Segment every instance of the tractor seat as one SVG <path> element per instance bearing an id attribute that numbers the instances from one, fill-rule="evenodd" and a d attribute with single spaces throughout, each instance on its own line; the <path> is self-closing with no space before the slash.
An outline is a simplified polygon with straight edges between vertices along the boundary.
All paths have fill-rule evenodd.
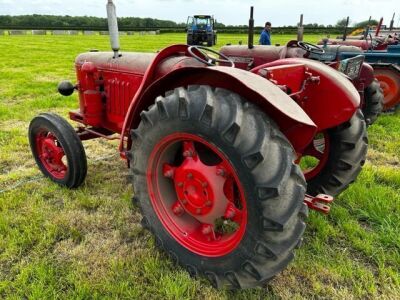
<path id="1" fill-rule="evenodd" d="M 148 67 L 156 55 L 151 53 L 121 53 L 122 55 L 115 59 L 113 58 L 114 52 L 89 52 L 81 54 L 76 58 L 75 63 L 78 67 L 84 64 L 83 63 L 88 61 L 93 63 L 98 70 L 105 69 L 112 71 L 130 73 L 139 74 L 144 75 Z"/>

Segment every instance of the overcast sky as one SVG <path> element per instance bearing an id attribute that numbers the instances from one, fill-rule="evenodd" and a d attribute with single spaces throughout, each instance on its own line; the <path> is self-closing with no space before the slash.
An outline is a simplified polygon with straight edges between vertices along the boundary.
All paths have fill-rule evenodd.
<path id="1" fill-rule="evenodd" d="M 189 0 L 185 1 L 181 0 L 115 0 L 118 16 L 152 17 L 153 18 L 173 20 L 177 22 L 186 22 L 187 16 L 194 14 L 213 14 L 219 22 L 235 25 L 246 24 L 248 19 L 250 5 L 255 6 L 255 25 L 261 25 L 267 20 L 271 21 L 273 26 L 294 25 L 298 22 L 299 14 L 304 13 L 304 23 L 335 24 L 337 20 L 349 15 L 352 22 L 356 22 L 368 19 L 370 15 L 376 19 L 384 17 L 384 24 L 389 24 L 394 8 L 398 7 L 399 0 L 340 0 L 336 1 L 312 0 L 295 1 L 291 0 L 255 0 L 251 1 L 239 0 Z M 0 15 L 43 14 L 81 16 L 85 15 L 102 17 L 106 17 L 105 5 L 107 0 L 0 0 Z M 399 26 L 400 8 L 396 13 L 395 26 Z"/>

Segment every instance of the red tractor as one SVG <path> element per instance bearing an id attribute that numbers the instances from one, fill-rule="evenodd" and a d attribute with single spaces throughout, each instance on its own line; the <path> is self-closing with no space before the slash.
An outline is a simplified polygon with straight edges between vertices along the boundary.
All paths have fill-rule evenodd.
<path id="1" fill-rule="evenodd" d="M 368 142 L 364 117 L 359 109 L 360 97 L 352 83 L 338 72 L 323 64 L 299 58 L 289 64 L 285 59 L 251 73 L 234 67 L 234 63 L 226 57 L 214 58 L 200 47 L 184 45 L 172 45 L 155 54 L 119 52 L 118 31 L 114 4 L 108 0 L 109 28 L 113 52 L 92 52 L 79 55 L 76 59 L 77 85 L 63 81 L 59 86 L 60 94 L 69 95 L 78 90 L 80 110 L 70 112 L 70 118 L 80 124 L 76 130 L 56 114 L 45 113 L 33 118 L 29 128 L 29 140 L 34 157 L 41 171 L 54 182 L 69 188 L 76 188 L 82 184 L 86 175 L 86 158 L 82 141 L 119 134 L 121 157 L 126 159 L 133 179 L 134 200 L 140 208 L 143 216 L 142 224 L 154 234 L 156 244 L 192 275 L 206 276 L 215 287 L 234 288 L 247 288 L 263 284 L 285 268 L 293 258 L 293 252 L 301 243 L 309 207 L 327 213 L 332 197 L 320 193 L 337 194 L 355 180 L 365 160 Z M 304 174 L 296 162 L 308 155 L 319 158 L 320 163 Z M 313 196 L 306 195 L 307 188 Z M 220 63 L 229 66 L 216 66 Z"/>
<path id="2" fill-rule="evenodd" d="M 374 69 L 368 64 L 364 62 L 363 53 L 358 47 L 350 46 L 338 46 L 334 45 L 322 47 L 308 43 L 303 42 L 303 32 L 302 28 L 303 18 L 301 14 L 297 40 L 290 41 L 286 46 L 253 46 L 253 30 L 254 26 L 253 13 L 253 7 L 251 7 L 248 38 L 248 45 L 228 45 L 221 48 L 220 52 L 235 62 L 236 67 L 256 73 L 267 66 L 271 67 L 277 64 L 298 64 L 297 58 L 305 58 L 322 62 L 341 72 L 352 81 L 359 93 L 361 98 L 361 102 L 360 106 L 364 115 L 367 125 L 371 125 L 377 118 L 382 111 L 383 102 L 384 96 L 378 81 L 374 76 Z M 353 53 L 353 57 L 346 59 L 341 59 L 340 54 L 343 52 Z"/>

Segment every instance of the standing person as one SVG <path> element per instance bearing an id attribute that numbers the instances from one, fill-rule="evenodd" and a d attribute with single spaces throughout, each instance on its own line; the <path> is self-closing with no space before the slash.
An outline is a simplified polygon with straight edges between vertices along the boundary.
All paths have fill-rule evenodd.
<path id="1" fill-rule="evenodd" d="M 266 22 L 265 24 L 265 28 L 264 29 L 261 33 L 261 34 L 259 42 L 260 45 L 271 45 L 271 24 L 270 22 Z"/>

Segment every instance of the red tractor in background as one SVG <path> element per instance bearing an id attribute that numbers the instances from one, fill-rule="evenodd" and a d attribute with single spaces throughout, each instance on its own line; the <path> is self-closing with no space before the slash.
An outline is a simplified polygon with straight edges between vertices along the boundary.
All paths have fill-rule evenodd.
<path id="1" fill-rule="evenodd" d="M 349 17 L 347 17 L 347 22 L 344 28 L 343 36 L 341 38 L 322 40 L 317 44 L 322 45 L 326 44 L 333 45 L 340 45 L 355 46 L 360 48 L 365 51 L 368 50 L 386 50 L 388 46 L 393 45 L 398 45 L 400 41 L 399 37 L 396 33 L 392 33 L 393 28 L 394 16 L 391 22 L 391 26 L 388 33 L 384 35 L 380 34 L 383 22 L 383 18 L 381 18 L 376 28 L 375 33 L 370 33 L 371 30 L 369 25 L 364 29 L 363 35 L 357 36 L 348 36 L 347 33 L 349 22 Z"/>
<path id="2" fill-rule="evenodd" d="M 275 66 L 275 61 L 279 61 L 278 64 L 282 64 L 282 59 L 286 59 L 284 64 L 297 64 L 297 58 L 305 58 L 322 62 L 341 72 L 352 81 L 359 93 L 361 98 L 361 107 L 368 126 L 371 125 L 377 118 L 382 111 L 382 106 L 384 97 L 378 81 L 374 78 L 374 70 L 370 65 L 364 62 L 363 53 L 359 48 L 350 46 L 329 46 L 321 47 L 309 43 L 303 42 L 303 15 L 301 15 L 299 24 L 297 41 L 291 41 L 285 46 L 253 46 L 254 25 L 253 14 L 253 7 L 251 7 L 248 38 L 248 45 L 228 45 L 221 48 L 220 52 L 235 62 L 236 67 L 253 72 L 258 72 L 265 66 Z M 354 57 L 347 59 L 341 59 L 339 55 L 342 52 L 349 52 L 354 53 Z"/>
<path id="3" fill-rule="evenodd" d="M 337 71 L 323 64 L 301 58 L 276 60 L 251 72 L 234 67 L 234 62 L 222 54 L 209 49 L 185 45 L 172 45 L 155 54 L 119 52 L 118 30 L 114 4 L 108 0 L 107 8 L 112 52 L 90 52 L 79 55 L 75 62 L 78 83 L 61 82 L 58 91 L 67 97 L 77 90 L 79 94 L 79 110 L 70 112 L 70 118 L 80 124 L 76 129 L 56 114 L 44 113 L 32 119 L 29 129 L 29 137 L 32 153 L 43 174 L 62 186 L 75 189 L 82 184 L 86 176 L 87 165 L 82 140 L 119 136 L 121 157 L 127 160 L 133 178 L 134 202 L 140 207 L 143 217 L 142 224 L 154 234 L 156 244 L 193 276 L 201 275 L 207 277 L 214 286 L 221 288 L 248 288 L 263 284 L 285 268 L 293 258 L 293 251 L 301 244 L 308 207 L 326 212 L 333 197 L 319 193 L 337 194 L 355 180 L 365 160 L 368 142 L 364 117 L 359 108 L 361 98 L 352 83 Z M 320 159 L 320 164 L 305 173 L 308 183 L 297 162 L 307 154 Z M 212 57 L 207 51 L 214 52 L 219 58 Z"/>
<path id="4" fill-rule="evenodd" d="M 365 57 L 365 61 L 373 67 L 374 75 L 379 82 L 384 94 L 383 109 L 385 111 L 393 109 L 400 104 L 400 44 L 399 46 L 400 39 L 398 34 L 392 32 L 393 28 L 394 16 L 388 33 L 384 36 L 379 35 L 382 25 L 383 19 L 382 17 L 373 36 L 369 34 L 369 26 L 365 29 L 365 33 L 362 39 L 349 39 L 346 34 L 347 30 L 347 24 L 342 39 L 333 40 L 331 39 L 324 39 L 318 43 L 323 46 L 323 49 L 330 49 L 333 47 L 337 47 L 337 56 L 341 59 L 346 59 L 354 57 L 354 53 L 350 52 L 345 48 L 352 46 L 357 47 L 361 50 L 357 50 Z"/>

